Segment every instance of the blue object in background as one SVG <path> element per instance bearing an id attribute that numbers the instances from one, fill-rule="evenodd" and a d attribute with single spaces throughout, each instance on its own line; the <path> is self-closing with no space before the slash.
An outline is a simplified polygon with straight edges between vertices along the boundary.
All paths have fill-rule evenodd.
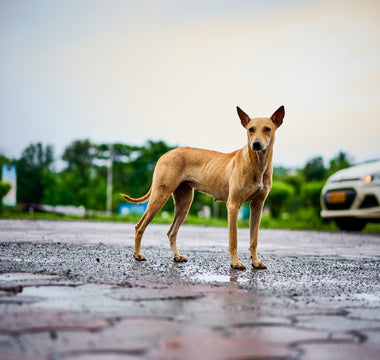
<path id="1" fill-rule="evenodd" d="M 120 203 L 118 209 L 118 213 L 121 215 L 127 215 L 130 213 L 131 213 L 139 215 L 145 214 L 144 213 L 147 207 L 148 201 L 140 204 L 126 203 Z"/>
<path id="2" fill-rule="evenodd" d="M 2 167 L 2 181 L 8 183 L 12 186 L 11 187 L 10 191 L 3 197 L 2 201 L 4 205 L 9 206 L 15 206 L 16 204 L 17 179 L 16 169 L 16 165 L 7 165 L 5 163 Z"/>

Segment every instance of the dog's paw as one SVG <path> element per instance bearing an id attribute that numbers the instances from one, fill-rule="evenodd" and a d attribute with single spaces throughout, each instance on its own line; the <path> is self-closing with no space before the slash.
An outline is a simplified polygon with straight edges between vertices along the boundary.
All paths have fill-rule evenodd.
<path id="1" fill-rule="evenodd" d="M 259 261 L 254 261 L 256 262 L 252 262 L 252 266 L 256 269 L 267 269 L 267 267 L 263 262 Z"/>
<path id="2" fill-rule="evenodd" d="M 174 261 L 177 262 L 186 262 L 188 261 L 186 257 L 182 255 L 177 255 L 174 257 Z"/>
<path id="3" fill-rule="evenodd" d="M 242 270 L 245 270 L 246 268 L 244 264 L 242 262 L 238 261 L 234 263 L 231 263 L 231 268 Z"/>
<path id="4" fill-rule="evenodd" d="M 146 257 L 141 253 L 137 254 L 135 254 L 133 255 L 136 260 L 141 261 L 146 261 Z"/>

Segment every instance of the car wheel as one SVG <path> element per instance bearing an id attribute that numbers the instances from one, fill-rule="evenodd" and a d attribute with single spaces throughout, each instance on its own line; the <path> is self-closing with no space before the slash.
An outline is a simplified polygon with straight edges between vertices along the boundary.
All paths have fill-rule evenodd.
<path id="1" fill-rule="evenodd" d="M 366 221 L 362 219 L 352 218 L 340 218 L 335 220 L 336 224 L 341 230 L 346 231 L 358 231 L 358 232 L 363 230 L 366 224 Z"/>

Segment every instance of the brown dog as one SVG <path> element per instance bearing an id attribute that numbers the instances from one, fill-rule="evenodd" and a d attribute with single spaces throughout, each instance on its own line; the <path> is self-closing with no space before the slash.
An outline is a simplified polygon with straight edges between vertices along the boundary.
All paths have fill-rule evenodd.
<path id="1" fill-rule="evenodd" d="M 167 235 L 174 255 L 174 260 L 178 262 L 187 262 L 186 257 L 180 254 L 177 248 L 176 241 L 178 229 L 186 218 L 193 199 L 194 189 L 208 194 L 219 200 L 227 202 L 228 218 L 229 246 L 232 268 L 245 269 L 245 265 L 238 259 L 237 244 L 237 230 L 238 212 L 241 205 L 246 202 L 250 202 L 250 250 L 253 267 L 257 269 L 266 269 L 265 264 L 258 260 L 257 251 L 258 233 L 264 202 L 271 188 L 273 168 L 272 164 L 273 146 L 275 135 L 275 130 L 282 124 L 285 113 L 283 105 L 269 118 L 251 118 L 237 106 L 237 111 L 243 126 L 247 130 L 248 144 L 241 149 L 228 154 L 207 150 L 185 147 L 177 148 L 166 153 L 159 159 L 155 168 L 151 187 L 147 194 L 137 199 L 121 194 L 128 202 L 139 203 L 149 200 L 145 213 L 135 228 L 135 240 L 134 259 L 142 261 L 147 259 L 141 252 L 141 240 L 145 229 L 172 194 L 175 202 L 175 213 L 173 222 Z"/>

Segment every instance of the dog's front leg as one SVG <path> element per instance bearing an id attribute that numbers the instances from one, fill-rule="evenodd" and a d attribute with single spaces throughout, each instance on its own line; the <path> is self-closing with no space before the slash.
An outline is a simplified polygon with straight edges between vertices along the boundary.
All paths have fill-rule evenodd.
<path id="1" fill-rule="evenodd" d="M 227 200 L 228 219 L 229 241 L 229 250 L 231 258 L 231 267 L 236 269 L 240 269 L 242 270 L 246 269 L 245 265 L 241 262 L 238 257 L 237 244 L 237 231 L 238 213 L 240 206 L 240 204 Z"/>
<path id="2" fill-rule="evenodd" d="M 266 269 L 267 267 L 263 262 L 259 261 L 257 253 L 258 235 L 264 201 L 251 201 L 250 206 L 250 245 L 249 249 L 251 254 L 252 266 L 256 269 Z"/>

